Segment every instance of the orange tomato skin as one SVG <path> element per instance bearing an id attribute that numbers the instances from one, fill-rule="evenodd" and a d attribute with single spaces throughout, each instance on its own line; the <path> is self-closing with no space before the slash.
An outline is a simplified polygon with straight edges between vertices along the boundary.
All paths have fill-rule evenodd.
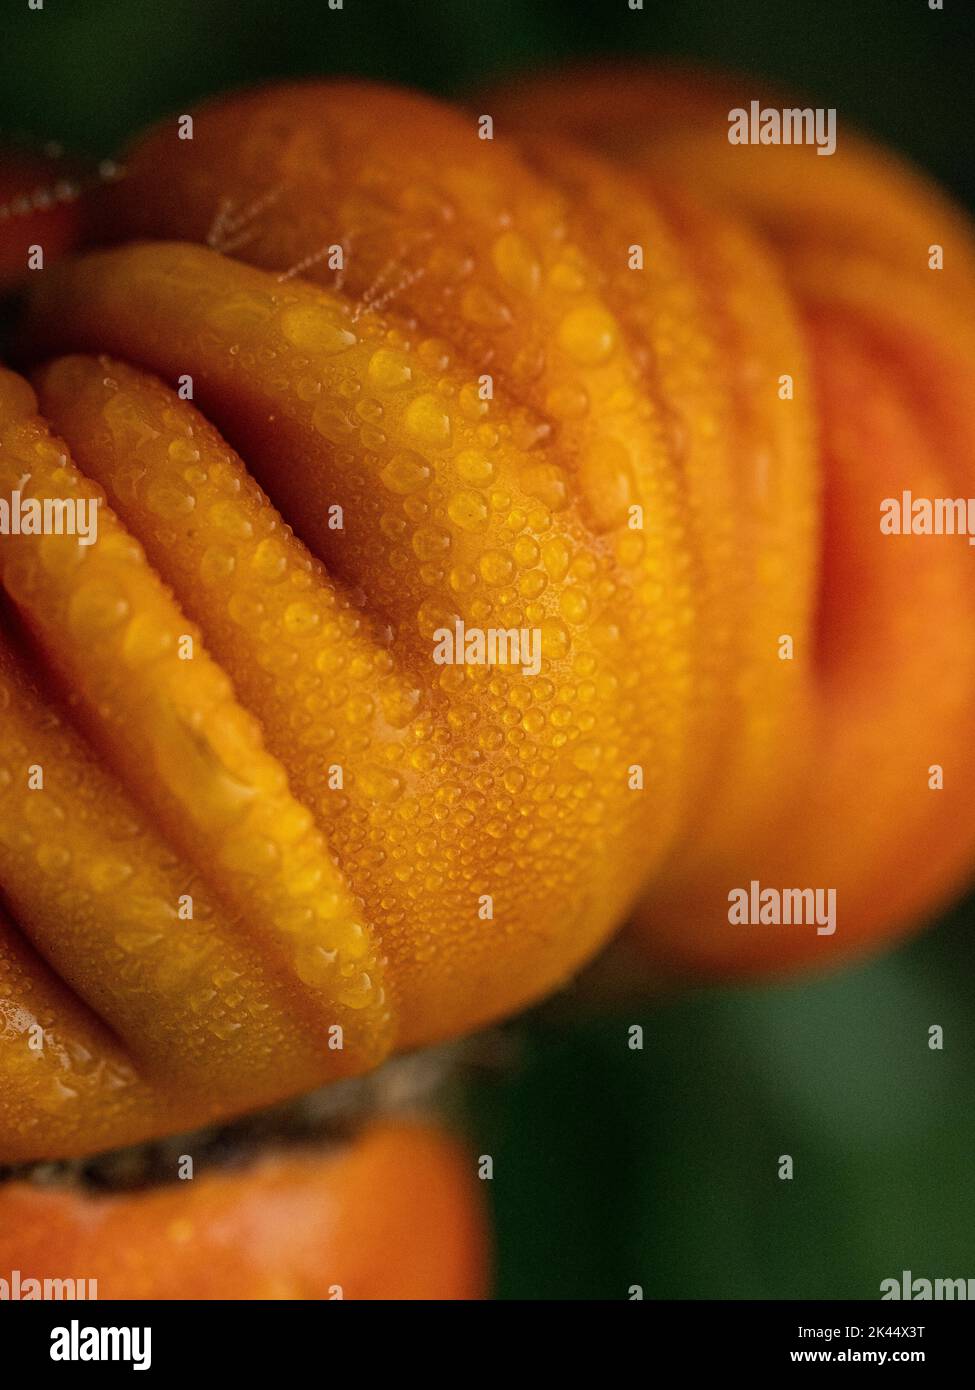
<path id="1" fill-rule="evenodd" d="M 835 153 L 821 157 L 814 146 L 729 145 L 729 113 L 758 98 L 762 107 L 806 105 L 750 79 L 679 68 L 655 72 L 633 65 L 609 65 L 529 80 L 482 98 L 501 124 L 538 134 L 557 129 L 656 186 L 693 184 L 696 197 L 730 222 L 745 222 L 768 244 L 802 327 L 809 363 L 796 372 L 784 357 L 779 366 L 813 404 L 820 539 L 803 578 L 814 618 L 794 650 L 802 693 L 759 781 L 731 761 L 712 781 L 702 815 L 686 828 L 670 861 L 648 885 L 630 934 L 660 963 L 709 978 L 762 977 L 814 966 L 825 968 L 897 938 L 950 904 L 971 880 L 975 846 L 971 725 L 975 712 L 975 589 L 964 537 L 891 536 L 880 533 L 880 502 L 887 497 L 966 498 L 975 492 L 975 333 L 975 236 L 970 218 L 918 171 L 838 122 Z M 839 922 L 834 936 L 760 924 L 732 929 L 727 923 L 728 893 L 754 880 L 764 886 L 834 888 Z M 769 714 L 753 705 L 752 720 Z"/>
<path id="2" fill-rule="evenodd" d="M 975 586 L 964 541 L 881 535 L 878 502 L 903 490 L 949 498 L 972 491 L 975 261 L 967 220 L 923 180 L 840 128 L 837 152 L 728 145 L 727 109 L 749 103 L 736 81 L 627 71 L 568 75 L 490 98 L 497 138 L 481 142 L 472 114 L 405 92 L 363 83 L 293 83 L 219 99 L 199 111 L 192 143 L 166 123 L 132 149 L 123 179 L 85 204 L 111 246 L 68 259 L 31 279 L 24 349 L 39 365 L 31 382 L 0 370 L 0 483 L 101 505 L 102 539 L 81 557 L 71 537 L 4 537 L 0 571 L 20 631 L 0 634 L 1 754 L 17 774 L 0 787 L 0 877 L 15 924 L 0 915 L 0 982 L 14 1003 L 0 1110 L 8 1159 L 78 1154 L 210 1121 L 376 1066 L 388 1053 L 468 1032 L 552 992 L 627 920 L 652 956 L 698 975 L 766 974 L 833 963 L 889 941 L 960 890 L 975 856 Z M 729 922 L 729 893 L 751 884 L 836 892 L 837 931 Z M 538 677 L 434 662 L 433 643 L 458 626 L 540 633 Z M 22 779 L 41 761 L 56 797 L 24 800 Z M 932 227 L 946 244 L 945 270 L 927 268 Z M 24 1043 L 33 1019 L 51 1043 L 40 1055 Z"/>
<path id="3" fill-rule="evenodd" d="M 488 1266 L 486 1225 L 471 1156 L 438 1129 L 415 1121 L 379 1124 L 332 1155 L 318 1156 L 312 1151 L 264 1157 L 242 1169 L 198 1174 L 190 1181 L 122 1195 L 96 1196 L 11 1182 L 0 1188 L 0 1265 L 5 1277 L 17 1269 L 22 1290 L 28 1280 L 81 1279 L 97 1281 L 97 1298 L 182 1300 L 241 1299 L 467 1300 L 485 1298 Z"/>
<path id="4" fill-rule="evenodd" d="M 41 247 L 44 262 L 46 266 L 82 243 L 85 232 L 85 205 L 80 199 L 73 166 L 61 159 L 45 159 L 22 152 L 0 149 L 0 293 L 8 292 L 27 277 L 32 247 Z"/>

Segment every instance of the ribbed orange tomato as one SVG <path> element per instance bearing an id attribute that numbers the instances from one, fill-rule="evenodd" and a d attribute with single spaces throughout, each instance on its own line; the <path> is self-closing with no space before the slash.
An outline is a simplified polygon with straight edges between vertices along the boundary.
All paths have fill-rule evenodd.
<path id="1" fill-rule="evenodd" d="M 387 1054 L 478 1028 L 559 986 L 642 901 L 640 932 L 657 955 L 724 972 L 830 961 L 884 939 L 958 887 L 973 860 L 975 822 L 968 729 L 975 706 L 975 594 L 963 540 L 881 536 L 877 504 L 900 489 L 955 496 L 972 475 L 972 239 L 960 216 L 919 180 L 842 133 L 836 156 L 727 144 L 729 90 L 629 73 L 566 79 L 493 101 L 494 139 L 475 115 L 405 92 L 347 82 L 287 85 L 221 100 L 197 111 L 191 141 L 170 121 L 132 150 L 123 180 L 99 194 L 103 247 L 33 274 L 22 349 L 33 378 L 0 374 L 0 490 L 98 515 L 98 541 L 25 533 L 2 536 L 0 574 L 8 601 L 0 651 L 0 878 L 9 915 L 0 926 L 3 1021 L 0 1158 L 20 1160 L 85 1152 L 229 1115 L 375 1065 Z M 728 922 L 728 892 L 753 883 L 837 893 L 837 931 Z M 929 241 L 946 242 L 945 270 L 927 270 Z"/>

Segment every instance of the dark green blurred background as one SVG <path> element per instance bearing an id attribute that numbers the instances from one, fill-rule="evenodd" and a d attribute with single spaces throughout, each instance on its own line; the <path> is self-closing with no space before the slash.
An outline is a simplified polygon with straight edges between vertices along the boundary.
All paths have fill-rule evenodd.
<path id="1" fill-rule="evenodd" d="M 972 1027 L 975 951 L 969 904 L 935 931 L 888 957 L 826 981 L 774 988 L 704 992 L 592 1022 L 568 1022 L 569 1010 L 550 1005 L 503 1031 L 508 1064 L 473 1081 L 465 1101 L 476 1150 L 495 1156 L 495 1177 L 487 1187 L 496 1212 L 499 1297 L 625 1298 L 634 1283 L 651 1297 L 878 1297 L 880 1281 L 910 1268 L 918 1277 L 975 1278 L 975 1044 Z M 42 12 L 29 12 L 26 0 L 5 0 L 0 29 L 0 133 L 57 141 L 88 156 L 107 157 L 138 127 L 228 86 L 293 74 L 360 74 L 451 93 L 495 76 L 597 54 L 674 54 L 750 71 L 791 84 L 913 156 L 971 206 L 975 201 L 975 130 L 971 100 L 975 4 L 948 0 L 940 13 L 915 0 L 646 0 L 642 14 L 618 0 L 349 0 L 339 12 L 318 0 L 47 0 Z M 645 1027 L 644 1051 L 629 1050 L 626 1031 L 633 1022 Z M 945 1028 L 944 1051 L 929 1051 L 926 1031 L 934 1023 Z M 795 1179 L 779 1181 L 778 1157 L 794 1158 Z"/>

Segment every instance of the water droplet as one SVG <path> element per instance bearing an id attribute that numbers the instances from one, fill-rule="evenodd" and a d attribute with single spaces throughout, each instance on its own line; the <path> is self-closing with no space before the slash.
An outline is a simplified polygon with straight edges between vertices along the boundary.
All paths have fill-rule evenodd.
<path id="1" fill-rule="evenodd" d="M 336 313 L 319 306 L 298 304 L 287 308 L 282 314 L 280 320 L 281 331 L 289 343 L 303 351 L 312 354 L 333 355 L 347 351 L 357 343 L 356 335 L 340 322 Z"/>
<path id="2" fill-rule="evenodd" d="M 567 622 L 574 624 L 584 623 L 589 614 L 590 608 L 589 600 L 584 591 L 578 588 L 570 588 L 563 591 L 560 598 L 560 612 Z"/>
<path id="3" fill-rule="evenodd" d="M 265 538 L 256 548 L 251 560 L 251 566 L 255 573 L 265 582 L 273 582 L 283 576 L 287 567 L 287 553 L 284 546 L 277 539 Z"/>
<path id="4" fill-rule="evenodd" d="M 484 486 L 490 483 L 495 475 L 495 466 L 491 459 L 474 450 L 465 450 L 456 456 L 455 465 L 458 475 L 463 481 L 476 486 Z"/>
<path id="5" fill-rule="evenodd" d="M 434 394 L 426 393 L 413 400 L 406 411 L 404 423 L 407 429 L 414 437 L 431 446 L 446 446 L 451 440 L 451 424 L 449 415 L 445 412 L 440 400 Z"/>
<path id="6" fill-rule="evenodd" d="M 587 502 L 591 522 L 598 531 L 608 530 L 626 521 L 634 490 L 631 459 L 627 447 L 616 439 L 605 439 L 594 443 L 581 459 L 579 466 L 579 481 Z"/>
<path id="7" fill-rule="evenodd" d="M 373 801 L 387 804 L 397 799 L 403 791 L 403 778 L 393 770 L 377 766 L 368 766 L 360 770 L 357 779 L 358 789 L 362 795 Z"/>
<path id="8" fill-rule="evenodd" d="M 493 585 L 502 585 L 510 580 L 514 571 L 514 564 L 512 558 L 505 552 L 498 550 L 488 550 L 481 556 L 479 564 L 480 573 L 486 582 Z"/>
<path id="9" fill-rule="evenodd" d="M 557 537 L 551 537 L 542 544 L 541 551 L 541 558 L 545 569 L 551 579 L 556 582 L 562 581 L 567 573 L 570 561 L 570 555 L 568 547 L 562 539 Z"/>
<path id="10" fill-rule="evenodd" d="M 522 294 L 533 294 L 537 291 L 541 276 L 541 269 L 538 259 L 525 239 L 514 232 L 506 232 L 497 239 L 492 248 L 492 260 L 502 280 Z"/>
<path id="11" fill-rule="evenodd" d="M 115 586 L 103 581 L 91 581 L 75 592 L 69 604 L 69 621 L 80 635 L 100 634 L 112 630 L 125 620 L 129 612 L 129 604 L 124 594 Z"/>
<path id="12" fill-rule="evenodd" d="M 412 539 L 412 548 L 416 557 L 422 561 L 434 561 L 445 556 L 450 547 L 451 539 L 448 532 L 440 528 L 426 526 L 418 529 Z"/>
<path id="13" fill-rule="evenodd" d="M 310 603 L 303 601 L 299 601 L 291 604 L 286 608 L 283 617 L 283 624 L 286 631 L 297 636 L 304 636 L 314 631 L 320 623 L 320 616 L 316 608 Z"/>
<path id="14" fill-rule="evenodd" d="M 462 530 L 472 532 L 483 530 L 487 525 L 489 513 L 487 503 L 481 494 L 470 489 L 463 489 L 452 494 L 447 505 L 449 519 Z"/>
<path id="15" fill-rule="evenodd" d="M 460 306 L 462 316 L 470 323 L 478 327 L 497 330 L 509 326 L 512 317 L 510 308 L 505 302 L 480 285 L 474 284 L 464 291 Z"/>
<path id="16" fill-rule="evenodd" d="M 211 507 L 208 514 L 208 519 L 213 526 L 232 539 L 241 540 L 249 539 L 253 532 L 253 525 L 246 511 L 238 503 L 230 501 L 219 501 Z"/>
<path id="17" fill-rule="evenodd" d="M 421 456 L 411 451 L 401 451 L 394 455 L 380 474 L 381 480 L 389 490 L 402 495 L 418 492 L 427 486 L 431 477 L 431 469 Z"/>
<path id="18" fill-rule="evenodd" d="M 295 957 L 295 968 L 299 978 L 303 983 L 313 988 L 320 988 L 328 985 L 335 977 L 336 953 L 318 945 L 305 945 L 300 948 Z"/>
<path id="19" fill-rule="evenodd" d="M 164 519 L 175 520 L 191 513 L 196 505 L 195 498 L 192 494 L 163 479 L 152 481 L 146 492 L 146 504 L 151 511 Z"/>
<path id="20" fill-rule="evenodd" d="M 404 387 L 412 380 L 413 372 L 406 355 L 398 351 L 387 349 L 380 349 L 375 352 L 370 360 L 368 368 L 369 379 L 376 388 L 382 391 L 393 391 Z"/>
<path id="21" fill-rule="evenodd" d="M 617 327 L 614 319 L 600 304 L 592 303 L 580 307 L 570 312 L 563 320 L 559 330 L 559 343 L 573 360 L 588 366 L 599 365 L 607 361 L 615 349 L 617 341 Z"/>
<path id="22" fill-rule="evenodd" d="M 254 296 L 239 294 L 221 300 L 207 312 L 207 321 L 221 332 L 230 335 L 240 333 L 251 334 L 262 328 L 274 314 L 273 306 L 266 300 Z"/>
<path id="23" fill-rule="evenodd" d="M 568 504 L 568 492 L 565 478 L 561 470 L 554 464 L 547 463 L 534 465 L 524 470 L 519 478 L 528 493 L 540 501 L 551 511 L 559 511 Z"/>
<path id="24" fill-rule="evenodd" d="M 546 396 L 546 405 L 548 412 L 558 420 L 568 420 L 579 419 L 585 416 L 589 408 L 589 399 L 586 390 L 578 383 L 567 382 L 552 387 Z"/>

